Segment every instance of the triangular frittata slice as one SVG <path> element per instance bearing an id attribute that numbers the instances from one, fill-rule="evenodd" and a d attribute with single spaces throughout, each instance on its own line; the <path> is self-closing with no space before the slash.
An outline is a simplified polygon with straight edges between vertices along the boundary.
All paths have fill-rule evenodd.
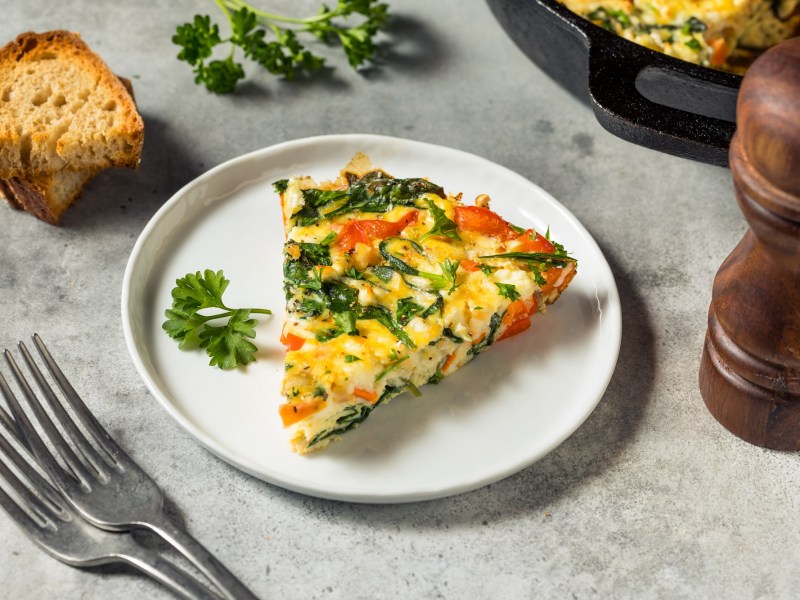
<path id="1" fill-rule="evenodd" d="M 280 418 L 290 431 L 292 449 L 301 454 L 321 448 L 364 421 L 377 406 L 406 390 L 418 394 L 418 388 L 451 374 L 494 343 L 528 329 L 531 316 L 556 300 L 576 274 L 576 261 L 545 235 L 513 226 L 489 209 L 487 196 L 479 197 L 469 206 L 425 178 L 398 179 L 370 166 L 367 158 L 359 154 L 335 181 L 319 184 L 306 177 L 276 182 L 281 199 L 287 239 L 284 251 L 284 286 L 287 304 L 282 339 L 287 348 Z"/>

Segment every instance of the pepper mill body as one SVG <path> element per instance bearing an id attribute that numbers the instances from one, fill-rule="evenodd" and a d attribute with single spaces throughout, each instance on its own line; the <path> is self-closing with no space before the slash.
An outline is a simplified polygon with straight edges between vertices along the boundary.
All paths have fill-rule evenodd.
<path id="1" fill-rule="evenodd" d="M 753 444 L 779 450 L 800 450 L 800 38 L 795 38 L 768 51 L 753 64 L 743 82 L 737 106 L 737 131 L 731 144 L 730 163 L 737 200 L 750 229 L 721 266 L 714 281 L 706 336 L 699 376 L 700 392 L 711 414 L 732 433 Z"/>

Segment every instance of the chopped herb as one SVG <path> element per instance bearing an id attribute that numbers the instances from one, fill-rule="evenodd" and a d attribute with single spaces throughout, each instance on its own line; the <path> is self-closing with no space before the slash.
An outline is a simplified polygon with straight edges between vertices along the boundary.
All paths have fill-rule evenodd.
<path id="1" fill-rule="evenodd" d="M 587 14 L 587 19 L 598 24 L 605 29 L 612 32 L 616 29 L 614 25 L 615 21 L 621 30 L 631 26 L 630 20 L 627 14 L 621 10 L 609 9 L 604 7 L 600 7 Z"/>
<path id="2" fill-rule="evenodd" d="M 700 51 L 702 47 L 700 43 L 697 39 L 693 38 L 685 42 L 685 45 L 693 50 L 698 51 Z"/>
<path id="3" fill-rule="evenodd" d="M 457 231 L 457 224 L 452 220 L 447 217 L 445 211 L 438 206 L 433 200 L 425 197 L 424 201 L 427 205 L 434 219 L 434 223 L 433 227 L 419 238 L 419 243 L 431 236 L 440 236 L 461 241 Z"/>
<path id="4" fill-rule="evenodd" d="M 328 306 L 332 312 L 339 313 L 358 310 L 358 290 L 349 286 L 342 282 L 334 280 L 326 282 L 324 291 L 328 301 Z"/>
<path id="5" fill-rule="evenodd" d="M 693 16 L 692 16 L 686 22 L 681 29 L 681 33 L 686 34 L 695 33 L 699 33 L 703 32 L 707 30 L 707 25 L 702 21 Z"/>
<path id="6" fill-rule="evenodd" d="M 438 311 L 442 310 L 444 303 L 442 296 L 437 294 L 436 300 L 427 308 L 420 315 L 421 319 L 426 319 L 433 314 Z"/>
<path id="7" fill-rule="evenodd" d="M 429 379 L 428 379 L 427 383 L 432 384 L 437 384 L 444 378 L 444 374 L 441 370 L 441 365 Z M 443 363 L 445 359 L 443 359 L 442 364 Z"/>
<path id="8" fill-rule="evenodd" d="M 317 267 L 312 268 L 310 272 L 300 261 L 287 261 L 284 265 L 284 278 L 287 294 L 289 294 L 291 285 L 301 289 L 318 290 L 322 290 L 322 272 L 321 268 Z"/>
<path id="9" fill-rule="evenodd" d="M 333 317 L 336 324 L 343 334 L 352 335 L 358 335 L 358 331 L 356 327 L 356 312 L 348 311 L 338 313 L 334 313 Z"/>
<path id="10" fill-rule="evenodd" d="M 568 254 L 567 253 L 563 245 L 562 245 L 557 242 L 550 240 L 547 241 L 551 241 L 551 242 L 556 250 L 556 254 L 561 256 L 565 256 Z"/>
<path id="11" fill-rule="evenodd" d="M 498 288 L 499 294 L 503 297 L 510 299 L 511 301 L 515 301 L 519 299 L 520 295 L 516 288 L 513 284 L 509 284 L 497 282 L 494 283 Z"/>
<path id="12" fill-rule="evenodd" d="M 345 270 L 345 275 L 349 278 L 358 280 L 363 278 L 363 272 L 358 271 L 355 267 L 351 266 Z"/>
<path id="13" fill-rule="evenodd" d="M 493 344 L 498 329 L 502 321 L 502 316 L 498 313 L 494 313 L 490 320 L 490 330 L 486 337 L 480 342 L 471 347 L 468 351 L 468 354 L 477 355 Z"/>
<path id="14" fill-rule="evenodd" d="M 569 256 L 564 252 L 562 247 L 562 252 L 550 253 L 538 252 L 534 253 L 514 252 L 493 255 L 483 256 L 479 258 L 505 258 L 517 260 L 524 262 L 553 267 L 562 267 L 571 262 L 577 264 L 577 260 Z"/>
<path id="15" fill-rule="evenodd" d="M 357 356 L 349 354 L 345 354 L 344 359 L 345 363 L 350 363 L 362 360 Z"/>
<path id="16" fill-rule="evenodd" d="M 335 232 L 331 231 L 318 243 L 323 246 L 328 246 L 332 244 L 335 240 L 337 236 Z"/>
<path id="17" fill-rule="evenodd" d="M 456 272 L 459 266 L 459 261 L 451 261 L 448 257 L 439 265 L 442 270 L 441 274 L 420 271 L 403 260 L 391 251 L 390 245 L 394 246 L 400 243 L 409 245 L 411 250 L 424 257 L 424 248 L 415 241 L 400 237 L 391 237 L 382 241 L 379 245 L 379 251 L 395 271 L 402 273 L 423 278 L 431 282 L 431 286 L 435 289 L 446 289 L 451 293 L 456 287 Z"/>
<path id="18" fill-rule="evenodd" d="M 379 251 L 383 257 L 391 265 L 392 269 L 407 275 L 419 276 L 420 271 L 408 264 L 395 254 L 391 252 L 390 244 L 395 245 L 399 242 L 403 244 L 409 244 L 412 249 L 420 255 L 424 255 L 424 250 L 422 246 L 415 241 L 399 237 L 389 237 L 379 243 Z"/>
<path id="19" fill-rule="evenodd" d="M 461 344 L 465 340 L 454 334 L 450 328 L 444 328 L 442 333 L 444 338 L 445 337 L 449 339 L 457 344 Z"/>
<path id="20" fill-rule="evenodd" d="M 413 396 L 421 398 L 422 394 L 418 387 L 409 380 L 405 379 L 403 381 L 405 385 L 405 389 L 407 389 Z"/>
<path id="21" fill-rule="evenodd" d="M 394 320 L 386 307 L 378 306 L 369 306 L 362 308 L 359 318 L 367 320 L 375 320 L 385 327 L 398 339 L 410 348 L 417 348 L 413 341 L 403 329 L 401 325 Z"/>
<path id="22" fill-rule="evenodd" d="M 318 292 L 313 291 L 309 291 L 300 302 L 297 310 L 302 313 L 307 317 L 310 317 L 322 315 L 325 311 L 327 307 L 325 303 L 321 298 Z"/>
<path id="23" fill-rule="evenodd" d="M 315 337 L 319 342 L 325 342 L 341 335 L 359 335 L 356 324 L 358 305 L 357 301 L 358 291 L 337 280 L 326 283 L 324 290 L 327 308 L 331 311 L 334 324 L 332 328 L 318 332 Z"/>
<path id="24" fill-rule="evenodd" d="M 444 262 L 440 264 L 442 271 L 442 277 L 444 277 L 444 284 L 440 286 L 442 289 L 446 288 L 449 292 L 453 292 L 456 287 L 456 273 L 459 266 L 459 261 L 452 261 L 447 257 Z"/>
<path id="25" fill-rule="evenodd" d="M 396 311 L 396 319 L 399 324 L 404 326 L 414 317 L 422 313 L 425 309 L 414 301 L 415 300 L 410 297 L 398 299 Z"/>
<path id="26" fill-rule="evenodd" d="M 324 244 L 308 243 L 299 243 L 300 252 L 300 256 L 299 260 L 305 265 L 309 267 L 320 266 L 331 266 L 332 263 L 328 246 Z"/>
<path id="27" fill-rule="evenodd" d="M 389 357 L 390 361 L 389 365 L 378 374 L 375 379 L 376 382 L 382 379 L 390 372 L 399 366 L 400 364 L 409 359 L 409 355 L 402 356 L 402 357 L 397 354 L 396 350 L 392 349 Z"/>
<path id="28" fill-rule="evenodd" d="M 328 430 L 324 430 L 319 433 L 308 443 L 309 449 L 321 441 L 328 438 L 340 435 L 356 427 L 365 420 L 376 406 L 401 393 L 405 389 L 401 386 L 387 386 L 383 393 L 375 403 L 371 404 L 356 404 L 346 407 L 336 421 L 336 427 Z"/>
<path id="29" fill-rule="evenodd" d="M 307 189 L 302 191 L 305 201 L 303 207 L 293 216 L 301 226 L 311 225 L 323 218 L 328 219 L 353 212 L 365 212 L 384 213 L 397 206 L 413 206 L 418 197 L 431 193 L 446 198 L 443 188 L 422 178 L 400 179 L 392 178 L 379 170 L 375 170 L 352 182 L 347 190 L 331 190 Z"/>
<path id="30" fill-rule="evenodd" d="M 487 276 L 491 275 L 492 272 L 498 268 L 493 267 L 482 263 L 478 263 L 478 268 Z"/>
<path id="31" fill-rule="evenodd" d="M 311 270 L 311 277 L 302 287 L 306 287 L 307 289 L 320 290 L 322 287 L 322 267 L 316 267 Z"/>
<path id="32" fill-rule="evenodd" d="M 629 16 L 625 12 L 621 10 L 617 10 L 615 11 L 610 11 L 615 19 L 624 27 L 630 27 L 631 23 Z"/>

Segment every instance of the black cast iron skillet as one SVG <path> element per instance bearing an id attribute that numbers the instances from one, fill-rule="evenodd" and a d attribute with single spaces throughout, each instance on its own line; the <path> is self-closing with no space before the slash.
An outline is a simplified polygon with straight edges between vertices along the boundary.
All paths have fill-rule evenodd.
<path id="1" fill-rule="evenodd" d="M 589 22 L 569 10 L 557 0 L 487 0 L 492 12 L 511 38 L 536 65 L 570 92 L 591 105 L 598 121 L 604 128 L 623 139 L 659 151 L 715 165 L 727 166 L 729 144 L 735 130 L 736 100 L 742 77 L 685 62 L 635 44 Z"/>

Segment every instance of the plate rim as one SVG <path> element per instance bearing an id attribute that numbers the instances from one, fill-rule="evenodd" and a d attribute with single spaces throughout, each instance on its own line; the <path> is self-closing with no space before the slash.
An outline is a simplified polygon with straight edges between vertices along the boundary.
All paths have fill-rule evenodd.
<path id="1" fill-rule="evenodd" d="M 617 365 L 621 344 L 622 325 L 621 304 L 615 278 L 606 258 L 593 236 L 568 208 L 536 183 L 506 167 L 479 155 L 447 146 L 400 137 L 365 133 L 345 133 L 320 135 L 294 139 L 267 146 L 227 159 L 186 183 L 169 198 L 150 218 L 135 242 L 127 261 L 122 283 L 121 306 L 122 327 L 127 350 L 139 375 L 162 409 L 198 443 L 224 462 L 261 480 L 285 489 L 311 496 L 325 499 L 374 504 L 402 503 L 440 499 L 471 491 L 505 478 L 530 466 L 550 453 L 572 435 L 594 411 L 606 392 Z M 533 455 L 483 477 L 474 478 L 459 485 L 449 485 L 437 488 L 429 487 L 407 492 L 368 492 L 343 488 L 340 484 L 335 490 L 318 488 L 304 478 L 288 477 L 276 472 L 270 475 L 238 459 L 199 428 L 168 399 L 154 380 L 140 355 L 131 317 L 132 280 L 140 255 L 162 222 L 185 198 L 192 190 L 203 185 L 223 172 L 245 162 L 258 159 L 265 155 L 280 154 L 301 146 L 340 141 L 354 142 L 358 140 L 374 143 L 386 143 L 427 147 L 485 162 L 536 189 L 563 214 L 593 248 L 605 268 L 603 276 L 608 300 L 606 308 L 616 323 L 612 329 L 613 339 L 609 339 L 609 361 L 594 402 L 584 410 L 580 419 L 576 419 L 562 433 Z"/>

